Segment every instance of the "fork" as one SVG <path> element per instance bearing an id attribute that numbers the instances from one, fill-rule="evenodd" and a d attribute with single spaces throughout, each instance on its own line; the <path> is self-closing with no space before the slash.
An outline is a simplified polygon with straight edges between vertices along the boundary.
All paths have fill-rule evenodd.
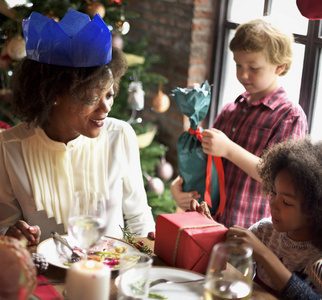
<path id="1" fill-rule="evenodd" d="M 205 280 L 205 278 L 201 278 L 203 279 L 192 280 L 184 281 L 176 282 L 178 281 L 173 281 L 165 279 L 159 279 L 151 282 L 150 284 L 150 288 L 154 286 L 162 283 L 171 284 L 179 284 L 196 283 L 203 283 Z"/>
<path id="2" fill-rule="evenodd" d="M 75 252 L 74 251 L 73 247 L 70 246 L 70 245 L 65 238 L 61 237 L 57 232 L 51 232 L 51 236 L 55 239 L 60 242 L 67 247 L 72 251 L 71 260 L 72 263 L 76 262 L 81 260 L 82 258 Z"/>

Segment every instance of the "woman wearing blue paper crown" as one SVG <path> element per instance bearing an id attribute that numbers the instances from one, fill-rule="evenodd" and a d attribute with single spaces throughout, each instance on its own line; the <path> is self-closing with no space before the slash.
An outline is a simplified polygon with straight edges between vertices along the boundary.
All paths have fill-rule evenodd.
<path id="1" fill-rule="evenodd" d="M 118 91 L 120 78 L 125 72 L 127 67 L 125 58 L 120 50 L 111 47 L 111 32 L 98 14 L 91 21 L 89 16 L 71 9 L 59 23 L 37 13 L 33 12 L 29 18 L 23 21 L 23 28 L 26 45 L 27 56 L 15 67 L 12 85 L 14 96 L 13 104 L 15 113 L 23 122 L 0 133 L 0 233 L 19 238 L 24 235 L 32 245 L 49 237 L 51 231 L 66 233 L 69 208 L 73 205 L 72 196 L 74 191 L 95 189 L 103 193 L 109 200 L 107 235 L 119 238 L 123 237 L 120 227 L 128 225 L 130 230 L 143 236 L 154 232 L 155 226 L 151 210 L 147 203 L 141 171 L 137 138 L 131 126 L 125 122 L 108 117 L 115 95 Z"/>
<path id="2" fill-rule="evenodd" d="M 256 170 L 262 151 L 289 138 L 296 139 L 302 139 L 307 132 L 307 121 L 303 109 L 289 100 L 284 89 L 278 85 L 278 77 L 287 74 L 292 62 L 292 46 L 293 38 L 264 19 L 257 19 L 245 23 L 238 26 L 234 37 L 230 43 L 230 49 L 233 53 L 236 64 L 236 77 L 246 90 L 232 103 L 227 104 L 216 118 L 212 128 L 202 131 L 202 148 L 205 153 L 213 156 L 222 157 L 225 180 L 226 204 L 222 214 L 215 219 L 228 227 L 234 225 L 248 227 L 261 219 L 270 215 L 269 204 L 261 190 L 261 179 Z M 184 191 L 182 187 L 183 179 L 178 176 L 171 185 L 171 192 L 179 207 L 188 210 L 191 199 L 200 199 L 201 195 L 196 190 Z"/>

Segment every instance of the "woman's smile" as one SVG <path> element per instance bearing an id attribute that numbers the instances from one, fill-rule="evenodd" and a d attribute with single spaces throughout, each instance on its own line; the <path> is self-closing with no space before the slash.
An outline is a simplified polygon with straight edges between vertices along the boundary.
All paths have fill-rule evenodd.
<path id="1" fill-rule="evenodd" d="M 92 124 L 98 127 L 102 127 L 104 125 L 104 121 L 106 117 L 98 119 L 92 119 L 88 120 L 93 123 Z"/>

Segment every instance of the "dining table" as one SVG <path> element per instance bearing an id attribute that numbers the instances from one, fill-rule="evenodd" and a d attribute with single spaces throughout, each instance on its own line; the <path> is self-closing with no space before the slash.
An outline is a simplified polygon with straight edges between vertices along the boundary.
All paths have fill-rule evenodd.
<path id="1" fill-rule="evenodd" d="M 64 282 L 65 282 L 66 275 L 68 270 L 54 266 L 49 264 L 48 269 L 41 275 L 50 283 L 54 283 L 52 285 L 59 295 L 60 298 L 50 299 L 51 300 L 63 300 L 67 299 L 65 292 L 66 287 Z M 164 267 L 171 267 L 167 263 L 153 253 L 154 245 L 154 241 L 146 237 L 138 237 L 133 241 L 143 241 L 148 248 L 152 250 L 153 266 Z M 260 299 L 274 300 L 278 299 L 273 295 L 254 282 L 253 283 L 253 289 L 251 299 L 262 300 Z M 115 280 L 117 276 L 117 272 L 113 272 L 110 281 L 110 300 L 116 300 L 118 291 L 115 284 Z M 37 252 L 37 246 L 29 246 L 28 248 L 30 252 Z M 225 272 L 233 272 L 233 267 L 229 267 Z M 202 297 L 198 299 L 203 299 Z"/>

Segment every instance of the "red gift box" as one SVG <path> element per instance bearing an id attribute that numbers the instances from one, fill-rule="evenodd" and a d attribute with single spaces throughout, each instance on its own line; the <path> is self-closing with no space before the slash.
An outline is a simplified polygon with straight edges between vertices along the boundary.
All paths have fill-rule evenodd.
<path id="1" fill-rule="evenodd" d="M 157 216 L 156 225 L 156 236 L 155 240 L 154 253 L 170 265 L 176 267 L 194 271 L 205 274 L 207 269 L 209 259 L 214 245 L 225 240 L 226 236 L 227 228 L 223 225 L 209 219 L 197 212 L 182 212 L 184 213 L 161 214 Z"/>

